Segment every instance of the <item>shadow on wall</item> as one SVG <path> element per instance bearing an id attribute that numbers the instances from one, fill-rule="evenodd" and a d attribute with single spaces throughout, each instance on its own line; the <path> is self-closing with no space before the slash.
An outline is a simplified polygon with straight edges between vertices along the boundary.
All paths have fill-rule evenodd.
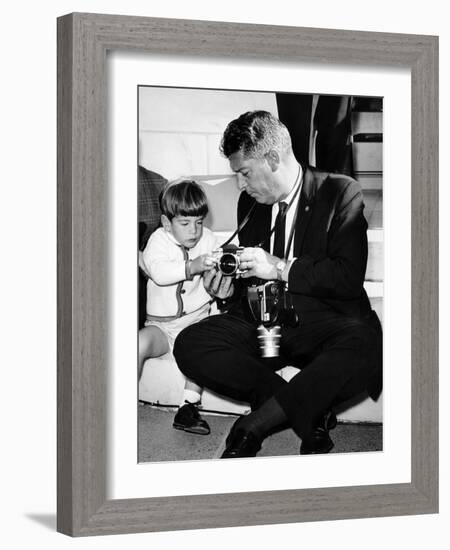
<path id="1" fill-rule="evenodd" d="M 213 231 L 217 232 L 232 231 L 236 228 L 237 203 L 240 193 L 237 182 L 236 176 L 231 176 L 221 180 L 217 183 L 213 182 L 198 181 L 204 190 L 208 200 L 209 212 L 204 224 Z"/>

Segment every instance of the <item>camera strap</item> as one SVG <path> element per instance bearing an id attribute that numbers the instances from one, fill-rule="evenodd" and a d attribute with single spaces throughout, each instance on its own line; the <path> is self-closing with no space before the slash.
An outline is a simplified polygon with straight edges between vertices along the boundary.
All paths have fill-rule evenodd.
<path id="1" fill-rule="evenodd" d="M 250 220 L 257 205 L 256 201 L 252 206 L 243 220 L 235 231 L 228 240 L 221 245 L 222 248 L 230 243 L 235 237 L 247 224 Z M 301 169 L 301 165 L 299 165 L 297 177 L 294 186 L 297 185 L 297 188 L 282 217 L 285 218 L 289 210 L 296 198 L 302 188 L 303 174 L 299 185 L 298 181 Z M 287 249 L 286 249 L 284 258 L 286 258 L 292 243 L 299 206 L 300 200 L 298 200 L 296 209 L 288 241 Z M 269 234 L 263 241 L 256 245 L 256 247 L 262 247 L 271 237 L 275 229 L 275 223 Z"/>
<path id="2" fill-rule="evenodd" d="M 228 240 L 221 245 L 221 249 L 222 248 L 229 244 L 234 238 L 246 225 L 249 221 L 256 207 L 257 203 L 255 202 L 252 206 L 244 219 L 235 231 Z"/>

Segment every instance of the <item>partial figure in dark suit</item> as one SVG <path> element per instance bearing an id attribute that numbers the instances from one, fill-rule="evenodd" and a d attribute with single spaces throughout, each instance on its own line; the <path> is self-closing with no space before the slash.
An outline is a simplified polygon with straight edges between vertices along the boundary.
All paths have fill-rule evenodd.
<path id="1" fill-rule="evenodd" d="M 328 431 L 336 425 L 333 407 L 367 390 L 376 399 L 381 391 L 381 326 L 363 287 L 367 258 L 367 224 L 363 214 L 364 205 L 359 185 L 351 177 L 323 172 L 301 165 L 293 154 L 289 132 L 281 122 L 268 112 L 256 111 L 243 114 L 229 124 L 222 139 L 221 150 L 228 159 L 232 170 L 241 178 L 244 190 L 237 205 L 239 226 L 252 210 L 247 223 L 239 231 L 239 244 L 245 248 L 240 257 L 241 269 L 246 270 L 239 280 L 211 272 L 204 279 L 211 293 L 227 303 L 227 312 L 204 320 L 182 332 L 175 343 L 174 354 L 181 371 L 200 385 L 223 395 L 251 403 L 251 413 L 238 419 L 231 429 L 222 458 L 256 456 L 265 437 L 281 427 L 290 426 L 301 439 L 300 454 L 327 453 L 334 446 Z M 298 326 L 282 326 L 280 355 L 270 359 L 262 358 L 257 341 L 256 324 L 249 313 L 247 291 L 256 276 L 258 281 L 282 280 L 299 320 Z M 302 369 L 288 383 L 275 372 L 287 365 L 293 365 Z"/>
<path id="2" fill-rule="evenodd" d="M 167 181 L 164 177 L 139 165 L 138 168 L 138 234 L 140 255 L 144 249 L 150 236 L 156 228 L 160 225 L 161 211 L 159 201 L 159 196 Z M 139 287 L 138 310 L 139 318 L 138 320 L 139 328 L 143 328 L 146 318 L 146 306 L 147 294 L 146 289 L 147 281 L 147 277 L 142 269 L 139 269 Z"/>
<path id="3" fill-rule="evenodd" d="M 159 196 L 167 181 L 164 177 L 157 173 L 138 165 L 138 212 L 139 234 L 139 249 L 143 250 L 147 244 L 148 238 L 153 231 L 160 225 L 161 211 L 159 201 Z"/>

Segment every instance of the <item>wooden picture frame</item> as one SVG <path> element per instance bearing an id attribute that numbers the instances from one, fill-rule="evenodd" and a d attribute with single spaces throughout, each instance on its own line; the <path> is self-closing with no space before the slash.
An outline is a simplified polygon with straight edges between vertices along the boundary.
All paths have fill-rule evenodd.
<path id="1" fill-rule="evenodd" d="M 57 531 L 75 536 L 252 525 L 429 513 L 438 512 L 438 37 L 380 33 L 75 13 L 58 18 L 58 492 Z M 134 50 L 141 53 L 207 56 L 243 57 L 258 60 L 282 60 L 406 67 L 411 70 L 412 220 L 412 310 L 411 483 L 115 500 L 107 500 L 106 411 L 106 383 L 108 355 L 107 295 L 108 291 L 107 254 L 108 187 L 105 137 L 106 127 L 106 53 L 111 50 Z"/>

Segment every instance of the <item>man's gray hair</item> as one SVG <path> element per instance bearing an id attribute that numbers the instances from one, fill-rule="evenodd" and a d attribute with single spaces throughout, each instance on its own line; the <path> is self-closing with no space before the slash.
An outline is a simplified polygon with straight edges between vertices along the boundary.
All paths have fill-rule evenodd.
<path id="1" fill-rule="evenodd" d="M 220 147 L 222 154 L 228 158 L 234 153 L 240 151 L 246 158 L 262 158 L 271 150 L 277 151 L 280 157 L 292 150 L 292 144 L 289 132 L 285 125 L 277 118 L 267 111 L 258 110 L 244 113 L 239 117 L 229 123 L 223 135 Z"/>

